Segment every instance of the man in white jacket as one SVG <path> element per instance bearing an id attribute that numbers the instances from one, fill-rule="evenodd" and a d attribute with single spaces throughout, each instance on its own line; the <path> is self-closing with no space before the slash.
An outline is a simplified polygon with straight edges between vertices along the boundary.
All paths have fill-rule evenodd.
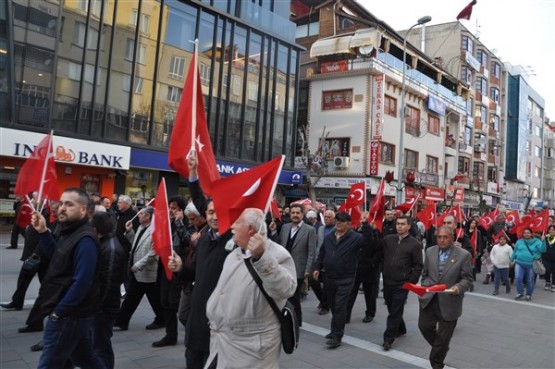
<path id="1" fill-rule="evenodd" d="M 227 256 L 217 285 L 207 303 L 207 315 L 211 331 L 210 346 L 210 356 L 206 363 L 206 368 L 261 368 L 266 369 L 279 368 L 279 356 L 281 348 L 281 334 L 279 320 L 249 272 L 244 259 L 252 263 L 261 280 L 268 295 L 273 298 L 280 310 L 285 306 L 286 301 L 295 291 L 297 284 L 295 266 L 292 258 L 285 248 L 267 238 L 263 211 L 251 208 L 243 211 L 238 220 L 232 225 L 233 239 L 239 247 Z"/>

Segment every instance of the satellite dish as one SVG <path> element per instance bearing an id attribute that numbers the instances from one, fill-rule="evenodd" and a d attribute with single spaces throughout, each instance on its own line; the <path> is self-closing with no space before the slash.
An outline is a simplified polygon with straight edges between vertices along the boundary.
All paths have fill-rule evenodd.
<path id="1" fill-rule="evenodd" d="M 358 50 L 359 54 L 366 56 L 370 55 L 374 48 L 374 47 L 370 45 L 366 45 L 364 46 L 360 46 Z"/>

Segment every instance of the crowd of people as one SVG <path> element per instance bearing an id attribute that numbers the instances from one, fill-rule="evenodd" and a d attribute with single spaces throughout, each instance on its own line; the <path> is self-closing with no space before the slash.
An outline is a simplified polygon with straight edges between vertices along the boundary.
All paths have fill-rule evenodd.
<path id="1" fill-rule="evenodd" d="M 324 209 L 320 217 L 316 208 L 292 205 L 279 210 L 281 216 L 265 214 L 260 209 L 246 209 L 227 232 L 219 233 L 217 210 L 211 198 L 206 196 L 198 181 L 196 157 L 189 157 L 189 200 L 177 195 L 169 198 L 173 250 L 169 261 L 161 260 L 154 250 L 151 225 L 154 209 L 146 204 L 137 212 L 130 197 L 123 194 L 114 201 L 73 188 L 64 190 L 59 203 L 52 203 L 48 212 L 33 211 L 30 225 L 24 230 L 25 239 L 22 262 L 33 256 L 41 261 L 32 270 L 24 263 L 11 302 L 0 306 L 5 309 L 22 310 L 26 290 L 36 273 L 41 283 L 39 294 L 21 333 L 43 331 L 43 339 L 31 348 L 42 352 L 38 368 L 114 368 L 114 354 L 111 341 L 113 330 L 128 330 L 136 309 L 145 294 L 155 317 L 147 330 L 165 329 L 164 336 L 152 343 L 153 347 L 177 345 L 179 323 L 185 326 L 185 359 L 187 368 L 278 368 L 281 348 L 280 322 L 253 278 L 253 272 L 261 279 L 265 290 L 281 310 L 290 300 L 300 325 L 303 321 L 302 295 L 311 288 L 319 301 L 318 314 L 325 315 L 331 311 L 330 331 L 324 344 L 331 349 L 341 346 L 346 324 L 351 322 L 353 307 L 360 290 L 364 293 L 365 310 L 361 322 L 370 323 L 375 319 L 381 277 L 383 281 L 383 295 L 388 314 L 382 344 L 384 351 L 390 350 L 397 338 L 408 332 L 403 318 L 408 292 L 403 286 L 408 283 L 430 287 L 445 283 L 446 292 L 430 292 L 420 297 L 419 330 L 431 347 L 429 358 L 432 368 L 442 368 L 457 321 L 462 313 L 464 293 L 472 289 L 478 274 L 482 274 L 486 284 L 494 283 L 492 294 L 497 296 L 502 282 L 508 294 L 514 279 L 517 299 L 531 300 L 538 277 L 532 267 L 534 260 L 542 259 L 546 269 L 544 290 L 555 292 L 555 226 L 551 217 L 547 235 L 536 235 L 527 228 L 519 240 L 512 236 L 502 214 L 487 231 L 479 225 L 478 218 L 470 218 L 462 225 L 451 215 L 444 217 L 443 224 L 424 232 L 414 219 L 387 208 L 381 231 L 364 211 L 359 227 L 353 228 L 351 216 L 332 208 Z M 173 273 L 172 279 L 164 272 L 164 262 Z M 14 227 L 16 244 L 21 230 Z"/>

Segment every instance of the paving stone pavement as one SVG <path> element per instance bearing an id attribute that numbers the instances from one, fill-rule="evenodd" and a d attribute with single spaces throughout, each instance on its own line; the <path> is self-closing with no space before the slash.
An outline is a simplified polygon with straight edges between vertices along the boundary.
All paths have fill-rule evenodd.
<path id="1" fill-rule="evenodd" d="M 450 368 L 551 368 L 555 368 L 555 293 L 543 291 L 543 281 L 539 280 L 531 302 L 513 301 L 514 294 L 491 296 L 493 286 L 480 283 L 483 276 L 478 275 L 475 291 L 466 295 L 463 316 L 459 320 L 446 361 Z M 359 296 L 354 308 L 351 323 L 347 325 L 342 346 L 334 350 L 326 349 L 324 335 L 328 333 L 331 315 L 318 315 L 316 309 L 317 301 L 311 291 L 302 303 L 304 323 L 301 332 L 300 348 L 292 355 L 281 354 L 280 368 L 428 368 L 429 347 L 420 334 L 417 327 L 418 303 L 414 294 L 409 297 L 405 310 L 405 319 L 409 333 L 396 340 L 391 351 L 384 352 L 380 346 L 387 313 L 380 294 L 377 315 L 372 323 L 361 323 L 365 311 L 363 296 Z M 162 348 L 152 348 L 150 344 L 165 335 L 163 330 L 147 331 L 144 327 L 152 321 L 153 315 L 145 297 L 131 320 L 129 330 L 124 332 L 114 331 L 113 344 L 116 357 L 116 368 L 185 368 L 183 338 L 184 329 L 180 327 L 178 345 Z M 23 311 L 0 311 L 0 369 L 36 368 L 40 354 L 31 352 L 29 348 L 40 340 L 41 333 L 18 333 L 17 328 L 22 327 L 39 290 L 38 279 L 34 279 L 28 291 Z M 9 233 L 0 233 L 0 302 L 8 302 L 14 290 L 21 263 L 20 258 L 22 246 L 18 250 L 5 249 L 9 241 Z"/>

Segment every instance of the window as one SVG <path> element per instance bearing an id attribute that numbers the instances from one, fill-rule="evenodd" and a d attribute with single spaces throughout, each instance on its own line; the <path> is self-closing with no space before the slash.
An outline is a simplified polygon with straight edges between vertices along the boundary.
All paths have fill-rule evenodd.
<path id="1" fill-rule="evenodd" d="M 397 100 L 394 98 L 387 95 L 385 95 L 384 102 L 384 108 L 385 114 L 395 117 L 397 116 Z"/>
<path id="2" fill-rule="evenodd" d="M 537 157 L 541 157 L 541 147 L 537 146 L 535 146 L 534 149 L 534 156 Z"/>
<path id="3" fill-rule="evenodd" d="M 492 87 L 490 90 L 490 96 L 493 101 L 498 104 L 499 104 L 500 100 L 500 92 L 498 88 Z"/>
<path id="4" fill-rule="evenodd" d="M 184 71 L 185 58 L 176 56 L 172 56 L 171 59 L 168 77 L 174 79 L 181 80 L 183 79 Z"/>
<path id="5" fill-rule="evenodd" d="M 540 174 L 540 168 L 536 166 L 535 165 L 534 172 L 534 177 L 539 178 Z"/>
<path id="6" fill-rule="evenodd" d="M 468 36 L 463 36 L 462 41 L 463 49 L 467 51 L 471 54 L 475 53 L 474 52 L 474 43 L 472 39 Z"/>
<path id="7" fill-rule="evenodd" d="M 500 120 L 499 116 L 494 114 L 490 114 L 490 126 L 497 132 L 495 133 L 499 133 L 499 127 L 500 129 L 499 123 L 500 125 Z"/>
<path id="8" fill-rule="evenodd" d="M 493 167 L 489 167 L 487 172 L 487 178 L 489 182 L 497 182 L 497 168 Z"/>
<path id="9" fill-rule="evenodd" d="M 474 136 L 474 152 L 478 152 L 485 153 L 486 151 L 486 139 L 485 134 L 476 132 Z"/>
<path id="10" fill-rule="evenodd" d="M 168 90 L 167 100 L 174 102 L 179 102 L 181 97 L 182 92 L 182 88 L 174 87 L 175 86 L 170 86 L 169 85 Z"/>
<path id="11" fill-rule="evenodd" d="M 345 17 L 340 16 L 339 19 L 339 28 L 342 29 L 350 28 L 354 26 L 354 21 Z"/>
<path id="12" fill-rule="evenodd" d="M 481 93 L 483 94 L 487 94 L 487 81 L 486 79 L 481 77 L 477 77 L 476 80 L 476 91 Z"/>
<path id="13" fill-rule="evenodd" d="M 407 106 L 408 111 L 408 115 L 406 117 L 406 121 L 405 132 L 414 136 L 420 136 L 420 110 L 410 106 Z"/>
<path id="14" fill-rule="evenodd" d="M 534 133 L 536 137 L 541 137 L 541 127 L 536 125 L 534 127 Z"/>
<path id="15" fill-rule="evenodd" d="M 549 158 L 555 158 L 555 150 L 554 148 L 546 147 L 546 157 Z"/>
<path id="16" fill-rule="evenodd" d="M 471 86 L 472 84 L 472 72 L 470 68 L 468 66 L 464 65 L 461 68 L 461 79 L 462 81 L 467 83 L 467 85 Z"/>
<path id="17" fill-rule="evenodd" d="M 347 89 L 343 90 L 322 91 L 322 110 L 348 109 L 352 108 L 352 103 L 353 89 Z"/>
<path id="18" fill-rule="evenodd" d="M 128 38 L 126 44 L 126 54 L 125 59 L 129 61 L 132 61 L 133 59 L 134 45 L 134 40 Z"/>
<path id="19" fill-rule="evenodd" d="M 487 69 L 488 63 L 488 57 L 487 53 L 483 50 L 478 50 L 476 56 L 476 57 L 482 66 Z"/>
<path id="20" fill-rule="evenodd" d="M 135 76 L 134 87 L 134 93 L 138 94 L 142 94 L 143 86 L 143 78 Z M 131 80 L 131 75 L 127 74 L 124 74 L 123 83 L 123 90 L 126 92 L 130 92 Z"/>
<path id="21" fill-rule="evenodd" d="M 92 84 L 94 81 L 95 68 L 94 66 L 90 64 L 86 64 L 85 66 L 84 81 Z M 97 85 L 100 85 L 100 82 L 102 78 L 101 75 L 101 69 L 99 69 L 98 72 L 97 81 Z"/>
<path id="22" fill-rule="evenodd" d="M 141 33 L 148 35 L 149 34 L 150 24 L 150 16 L 145 14 L 141 14 L 141 20 L 140 29 Z"/>
<path id="23" fill-rule="evenodd" d="M 466 101 L 466 109 L 467 115 L 469 115 L 470 116 L 474 110 L 473 111 L 474 99 L 472 98 L 468 98 Z"/>
<path id="24" fill-rule="evenodd" d="M 501 67 L 499 63 L 495 62 L 492 62 L 491 65 L 491 71 L 492 75 L 498 79 L 500 78 L 501 71 Z"/>
<path id="25" fill-rule="evenodd" d="M 474 162 L 473 168 L 473 172 L 474 180 L 484 181 L 484 169 L 485 168 L 484 163 L 480 162 Z"/>
<path id="26" fill-rule="evenodd" d="M 298 25 L 296 28 L 296 38 L 300 38 L 310 36 L 318 35 L 319 33 L 319 21 L 318 21 L 302 25 Z"/>
<path id="27" fill-rule="evenodd" d="M 428 173 L 432 173 L 437 174 L 438 172 L 438 163 L 439 161 L 437 157 L 428 156 L 427 154 L 426 159 L 426 172 Z"/>
<path id="28" fill-rule="evenodd" d="M 418 168 L 418 152 L 406 149 L 405 148 L 404 167 L 405 168 L 411 170 L 417 170 Z"/>
<path id="29" fill-rule="evenodd" d="M 429 115 L 428 118 L 428 132 L 432 134 L 439 135 L 440 127 L 440 121 L 439 117 L 433 115 Z"/>
<path id="30" fill-rule="evenodd" d="M 208 65 L 201 63 L 200 64 L 200 76 L 201 84 L 208 86 L 209 84 L 210 79 L 211 69 Z"/>
<path id="31" fill-rule="evenodd" d="M 252 101 L 257 101 L 258 99 L 258 85 L 256 82 L 252 81 L 248 81 L 248 99 Z"/>
<path id="32" fill-rule="evenodd" d="M 499 148 L 496 144 L 495 140 L 489 140 L 488 151 L 489 154 L 496 156 L 498 156 Z"/>
<path id="33" fill-rule="evenodd" d="M 68 78 L 72 80 L 80 81 L 81 77 L 81 65 L 76 63 L 70 62 L 69 65 Z"/>
<path id="34" fill-rule="evenodd" d="M 387 143 L 381 142 L 380 145 L 380 162 L 393 165 L 395 164 L 395 146 Z"/>
<path id="35" fill-rule="evenodd" d="M 139 43 L 139 53 L 137 56 L 137 62 L 143 64 L 145 64 L 146 56 L 146 45 Z"/>
<path id="36" fill-rule="evenodd" d="M 458 171 L 459 173 L 467 176 L 469 175 L 470 159 L 468 158 L 459 156 L 458 163 Z"/>
<path id="37" fill-rule="evenodd" d="M 98 17 L 100 17 L 101 4 L 101 0 L 92 0 L 92 4 L 91 8 L 92 14 Z M 88 10 L 89 4 L 89 0 L 77 0 L 77 8 L 82 11 L 87 12 Z"/>
<path id="38" fill-rule="evenodd" d="M 484 106 L 483 105 L 480 109 L 480 114 L 479 118 L 481 123 L 483 128 L 487 121 L 487 108 Z"/>
<path id="39" fill-rule="evenodd" d="M 472 127 L 466 126 L 465 126 L 464 133 L 464 143 L 467 145 L 471 145 L 472 135 Z"/>
<path id="40" fill-rule="evenodd" d="M 85 33 L 86 29 L 86 25 L 83 23 L 79 22 L 75 22 L 74 32 L 73 37 L 73 44 L 74 44 L 80 47 L 84 47 Z"/>

